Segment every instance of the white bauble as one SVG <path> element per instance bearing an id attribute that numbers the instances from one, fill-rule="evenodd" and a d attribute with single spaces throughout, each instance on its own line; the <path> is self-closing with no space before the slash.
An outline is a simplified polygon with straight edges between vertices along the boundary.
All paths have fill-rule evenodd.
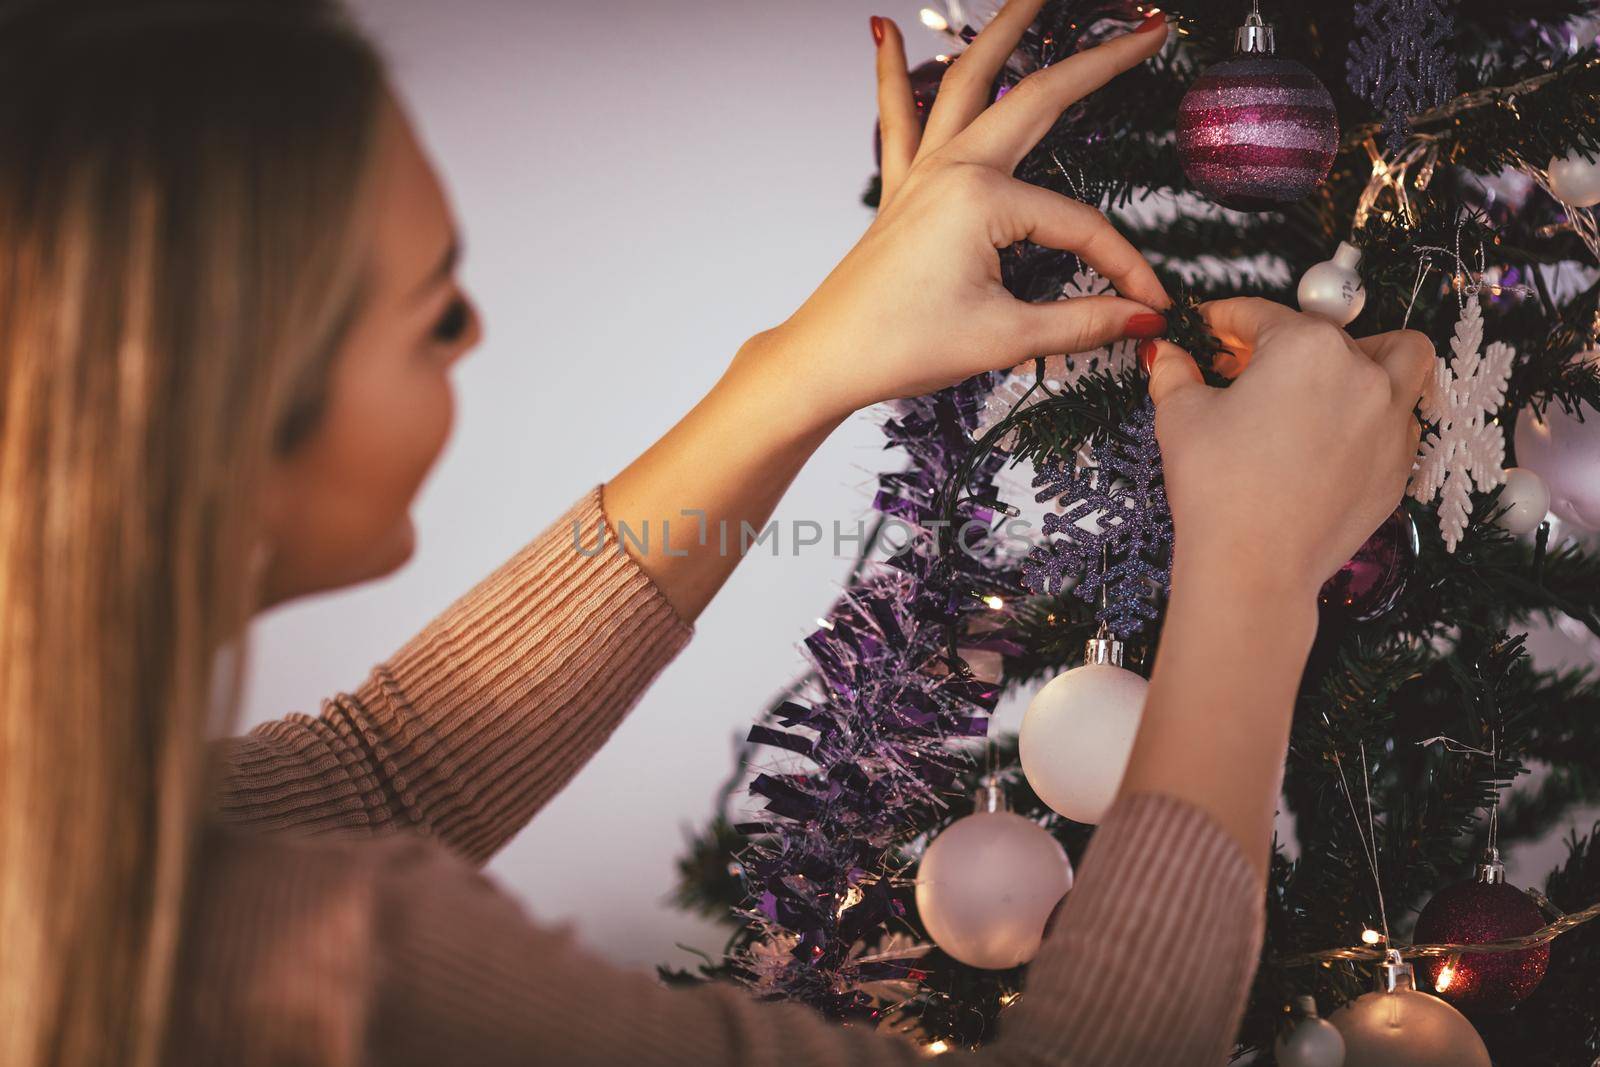
<path id="1" fill-rule="evenodd" d="M 1145 679 L 1121 667 L 1120 642 L 1102 642 L 1117 650 L 1113 656 L 1096 656 L 1093 641 L 1087 663 L 1053 679 L 1036 693 L 1026 712 L 1019 733 L 1019 754 L 1025 777 L 1040 798 L 1056 812 L 1076 822 L 1097 825 L 1111 805 L 1126 770 L 1143 711 L 1148 685 Z"/>
<path id="2" fill-rule="evenodd" d="M 1440 998 L 1407 987 L 1364 994 L 1329 1017 L 1344 1038 L 1346 1051 L 1344 1067 L 1493 1067 L 1481 1037 L 1464 1015 Z"/>
<path id="3" fill-rule="evenodd" d="M 1566 413 L 1559 405 L 1550 405 L 1543 418 L 1535 417 L 1532 411 L 1524 411 L 1518 419 L 1514 440 L 1519 465 L 1543 477 L 1551 499 L 1550 510 L 1562 520 L 1592 532 L 1600 529 L 1600 413 L 1585 407 L 1583 422 Z"/>
<path id="4" fill-rule="evenodd" d="M 1544 479 L 1537 473 L 1524 467 L 1514 467 L 1505 470 L 1505 481 L 1498 500 L 1500 507 L 1504 509 L 1497 520 L 1498 524 L 1512 533 L 1520 536 L 1532 532 L 1545 520 L 1551 505 L 1551 493 Z"/>
<path id="5" fill-rule="evenodd" d="M 945 953 L 970 966 L 987 969 L 1007 969 L 1031 961 L 1041 945 L 1046 920 L 1073 883 L 1072 867 L 1061 845 L 1038 824 L 1009 811 L 981 811 L 954 822 L 929 843 L 918 869 L 915 894 L 920 917 L 930 937 Z"/>
<path id="6" fill-rule="evenodd" d="M 1547 168 L 1549 186 L 1553 195 L 1564 203 L 1576 207 L 1590 207 L 1600 203 L 1600 160 L 1587 159 L 1575 150 L 1564 158 L 1552 158 Z"/>
<path id="7" fill-rule="evenodd" d="M 1366 294 L 1358 269 L 1363 253 L 1348 242 L 1341 242 L 1332 259 L 1315 265 L 1308 269 L 1299 281 L 1297 300 L 1302 311 L 1323 317 L 1342 327 L 1353 321 L 1364 307 Z"/>
<path id="8" fill-rule="evenodd" d="M 1293 1029 L 1278 1038 L 1274 1046 L 1274 1054 L 1279 1067 L 1343 1067 L 1346 1056 L 1344 1040 L 1338 1029 L 1316 1013 L 1315 999 L 1309 997 L 1300 997 L 1302 1017 Z"/>

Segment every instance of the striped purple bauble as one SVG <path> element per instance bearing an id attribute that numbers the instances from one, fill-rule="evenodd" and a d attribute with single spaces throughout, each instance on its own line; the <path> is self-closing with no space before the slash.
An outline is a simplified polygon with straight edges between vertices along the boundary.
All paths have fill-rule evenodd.
<path id="1" fill-rule="evenodd" d="M 1337 115 L 1329 92 L 1310 70 L 1294 61 L 1267 55 L 1246 55 L 1214 65 L 1201 74 L 1180 103 L 1177 133 L 1178 150 L 1185 173 L 1198 190 L 1224 207 L 1252 211 L 1267 210 L 1304 198 L 1324 180 L 1335 156 L 1339 134 Z"/>

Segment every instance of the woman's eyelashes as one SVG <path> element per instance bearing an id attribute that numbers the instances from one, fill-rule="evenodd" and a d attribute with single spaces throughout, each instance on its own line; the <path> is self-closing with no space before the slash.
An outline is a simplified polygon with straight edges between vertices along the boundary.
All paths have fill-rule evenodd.
<path id="1" fill-rule="evenodd" d="M 469 332 L 472 322 L 472 310 L 465 297 L 457 295 L 452 301 L 433 328 L 432 335 L 435 342 L 447 345 L 459 343 Z"/>

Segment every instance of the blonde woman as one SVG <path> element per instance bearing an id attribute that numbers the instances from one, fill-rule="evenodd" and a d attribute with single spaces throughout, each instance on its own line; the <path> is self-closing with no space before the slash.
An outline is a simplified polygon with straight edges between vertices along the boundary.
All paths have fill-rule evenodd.
<path id="1" fill-rule="evenodd" d="M 922 136 L 913 119 L 898 31 L 878 20 L 887 204 L 859 244 L 789 320 L 745 344 L 714 389 L 674 429 L 315 718 L 295 715 L 212 752 L 204 738 L 229 724 L 251 617 L 265 605 L 390 572 L 412 551 L 409 504 L 450 430 L 450 367 L 476 344 L 478 320 L 453 275 L 459 247 L 442 189 L 387 87 L 381 62 L 329 0 L 41 0 L 0 4 L 0 1055 L 7 1067 L 125 1064 L 911 1064 L 917 1052 L 891 1039 L 754 1002 L 730 987 L 676 993 L 607 966 L 525 916 L 476 869 L 568 781 L 677 650 L 737 560 L 689 541 L 665 552 L 579 551 L 570 531 L 675 519 L 685 507 L 760 526 L 809 452 L 852 410 L 1046 353 L 1158 333 L 1165 296 L 1146 263 L 1097 212 L 1011 179 L 1009 170 L 1062 109 L 1162 46 L 1163 20 L 1042 72 L 985 111 L 982 93 L 1041 3 L 1013 0 L 957 64 Z M 1179 543 L 1172 607 L 1135 756 L 1119 799 L 989 1063 L 1217 1063 L 1227 1052 L 1254 964 L 1269 826 L 1295 683 L 1314 629 L 1314 590 L 1397 502 L 1414 443 L 1411 414 L 1430 352 L 1414 334 L 1359 341 L 1270 304 L 1234 300 L 1213 308 L 1213 324 L 1250 362 L 1234 389 L 1214 393 L 1171 345 L 1148 345 Z M 996 249 L 1025 238 L 1081 253 L 1125 294 L 1032 307 L 999 286 Z M 1141 976 L 1146 938 L 1176 933 L 1157 992 Z"/>

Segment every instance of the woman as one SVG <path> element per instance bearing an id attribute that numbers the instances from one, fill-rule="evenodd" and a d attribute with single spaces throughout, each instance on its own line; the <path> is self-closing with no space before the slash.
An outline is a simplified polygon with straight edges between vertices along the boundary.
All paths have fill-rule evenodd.
<path id="1" fill-rule="evenodd" d="M 682 645 L 737 560 L 684 534 L 684 509 L 759 528 L 810 451 L 851 411 L 1041 354 L 1160 334 L 1166 297 L 1147 264 L 1097 212 L 1010 178 L 1009 170 L 1065 107 L 1162 47 L 1164 19 L 1033 76 L 988 110 L 983 95 L 1041 0 L 1013 0 L 956 64 L 919 138 L 897 29 L 878 19 L 886 205 L 858 245 L 791 319 L 745 344 L 715 388 L 674 429 L 316 719 L 295 715 L 229 745 L 214 776 L 203 738 L 231 714 L 248 621 L 263 605 L 391 572 L 412 550 L 409 504 L 450 429 L 449 367 L 477 342 L 477 319 L 453 277 L 458 245 L 439 184 L 387 89 L 380 61 L 327 0 L 42 0 L 0 6 L 0 945 L 0 1063 L 30 1067 L 72 1064 L 912 1063 L 917 1053 L 894 1040 L 751 1002 L 731 987 L 672 992 L 588 958 L 563 935 L 536 927 L 474 870 L 563 785 Z M 989 1062 L 1217 1063 L 1226 1053 L 1254 964 L 1270 824 L 1295 686 L 1315 625 L 1314 592 L 1399 500 L 1415 443 L 1414 407 L 1432 352 L 1415 333 L 1363 340 L 1259 300 L 1214 304 L 1211 323 L 1248 365 L 1228 392 L 1207 389 L 1183 351 L 1146 342 L 1178 542 L 1170 613 L 1128 779 Z M 1033 307 L 1000 287 L 996 249 L 1024 239 L 1078 252 L 1124 293 Z M 676 523 L 671 550 L 592 551 L 596 527 Z M 1161 983 L 1144 977 L 1159 944 Z"/>

